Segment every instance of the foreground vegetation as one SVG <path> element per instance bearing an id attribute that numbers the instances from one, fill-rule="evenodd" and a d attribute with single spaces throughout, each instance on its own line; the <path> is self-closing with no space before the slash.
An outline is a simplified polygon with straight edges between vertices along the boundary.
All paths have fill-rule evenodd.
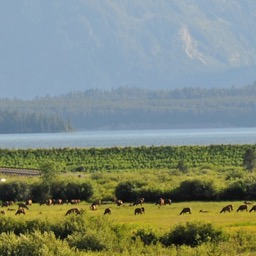
<path id="1" fill-rule="evenodd" d="M 82 214 L 65 216 L 66 211 L 74 206 L 68 205 L 53 205 L 49 206 L 34 204 L 26 211 L 26 215 L 15 215 L 15 211 L 6 211 L 6 215 L 0 217 L 0 255 L 7 255 L 121 255 L 171 255 L 181 255 L 185 254 L 192 255 L 254 255 L 256 247 L 256 228 L 255 213 L 241 212 L 235 212 L 220 214 L 219 210 L 224 206 L 226 202 L 212 203 L 193 202 L 179 203 L 159 207 L 154 204 L 144 203 L 145 215 L 134 215 L 134 206 L 118 206 L 113 203 L 101 205 L 94 211 L 90 210 L 89 203 L 83 202 L 75 206 L 84 210 Z M 192 207 L 192 214 L 179 215 L 181 209 L 186 206 Z M 105 207 L 111 207 L 112 215 L 103 215 Z M 233 202 L 236 208 L 242 202 Z M 200 213 L 201 209 L 207 210 L 207 213 Z"/>
<path id="2" fill-rule="evenodd" d="M 255 145 L 217 145 L 200 147 L 154 147 L 95 149 L 68 149 L 0 150 L 0 164 L 11 167 L 36 168 L 42 170 L 42 175 L 38 177 L 5 176 L 6 182 L 0 183 L 0 197 L 1 201 L 14 200 L 16 204 L 7 208 L 2 207 L 6 214 L 0 216 L 0 255 L 157 255 L 256 255 L 256 229 L 255 212 L 236 212 L 237 207 L 245 201 L 251 201 L 250 209 L 256 198 Z M 39 205 L 48 198 L 67 199 L 79 198 L 83 201 L 77 205 Z M 134 207 L 129 204 L 140 197 L 145 197 L 145 214 L 134 216 Z M 29 198 L 34 202 L 25 215 L 15 215 L 17 202 L 23 202 Z M 160 197 L 172 199 L 173 204 L 159 207 L 155 204 Z M 66 211 L 74 206 L 83 209 L 82 214 L 65 216 Z M 221 208 L 230 203 L 234 204 L 234 212 L 220 213 Z M 99 198 L 103 203 L 94 211 L 90 210 L 90 204 Z M 191 207 L 192 214 L 181 215 L 179 214 L 184 207 Z M 118 206 L 113 202 L 117 199 L 124 200 L 124 206 Z M 113 214 L 107 215 L 103 214 L 107 207 L 111 208 Z"/>

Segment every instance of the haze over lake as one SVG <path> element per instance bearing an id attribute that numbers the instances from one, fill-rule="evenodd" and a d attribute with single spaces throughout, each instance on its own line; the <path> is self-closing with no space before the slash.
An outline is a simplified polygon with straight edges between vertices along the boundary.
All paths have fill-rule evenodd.
<path id="1" fill-rule="evenodd" d="M 63 148 L 67 147 L 76 148 L 85 148 L 96 147 L 98 148 L 135 146 L 165 146 L 169 145 L 173 146 L 180 145 L 203 145 L 226 144 L 256 144 L 256 128 L 234 128 L 230 129 L 184 129 L 162 130 L 126 130 L 104 131 L 82 131 L 70 133 L 50 133 L 14 134 L 0 134 L 0 148 L 14 149 L 39 148 Z"/>

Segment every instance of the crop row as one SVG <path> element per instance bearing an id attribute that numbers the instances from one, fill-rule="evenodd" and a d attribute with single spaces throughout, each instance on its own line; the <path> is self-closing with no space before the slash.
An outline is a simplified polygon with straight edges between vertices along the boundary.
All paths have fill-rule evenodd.
<path id="1" fill-rule="evenodd" d="M 247 149 L 251 148 L 255 150 L 256 145 L 212 145 L 208 146 L 161 146 L 157 147 L 153 146 L 149 147 L 142 146 L 138 147 L 89 148 L 82 148 L 38 149 L 0 149 L 0 166 L 5 167 L 28 168 L 38 169 L 43 161 L 53 161 L 58 164 L 64 170 L 75 170 L 91 172 L 101 170 L 120 170 L 143 169 L 169 169 L 176 168 L 181 161 L 188 167 L 198 167 L 206 165 L 223 166 L 228 166 L 241 167 L 243 164 L 243 158 Z"/>

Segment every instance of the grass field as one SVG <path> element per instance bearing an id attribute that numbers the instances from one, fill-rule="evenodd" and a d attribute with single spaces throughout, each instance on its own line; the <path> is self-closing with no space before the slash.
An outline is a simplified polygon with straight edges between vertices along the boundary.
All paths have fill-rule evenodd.
<path id="1" fill-rule="evenodd" d="M 142 206 L 145 208 L 145 214 L 134 215 L 134 209 L 139 206 L 129 206 L 129 204 L 125 204 L 124 206 L 118 206 L 115 204 L 103 204 L 94 211 L 90 210 L 90 203 L 81 202 L 79 205 L 51 205 L 51 206 L 35 204 L 29 207 L 29 210 L 26 210 L 26 215 L 14 215 L 17 209 L 16 205 L 11 207 L 12 211 L 8 210 L 4 206 L 1 210 L 5 210 L 7 216 L 15 218 L 19 218 L 24 220 L 29 219 L 35 219 L 39 218 L 51 220 L 65 218 L 66 211 L 74 207 L 82 208 L 88 216 L 103 216 L 114 223 L 120 224 L 124 224 L 136 227 L 136 229 L 140 227 L 143 228 L 151 228 L 160 233 L 168 231 L 173 227 L 178 224 L 194 221 L 201 221 L 213 223 L 224 228 L 226 230 L 233 230 L 240 228 L 244 228 L 256 233 L 256 212 L 237 212 L 237 207 L 243 203 L 241 202 L 232 202 L 234 208 L 233 212 L 220 213 L 220 210 L 230 202 L 190 202 L 174 203 L 171 205 L 167 205 L 159 207 L 154 204 L 146 203 Z M 192 214 L 188 214 L 180 215 L 181 210 L 185 207 L 190 207 L 192 211 Z M 109 207 L 113 210 L 111 215 L 104 215 L 104 210 Z M 204 213 L 200 212 L 200 210 L 208 211 Z M 251 205 L 247 208 L 250 209 Z"/>

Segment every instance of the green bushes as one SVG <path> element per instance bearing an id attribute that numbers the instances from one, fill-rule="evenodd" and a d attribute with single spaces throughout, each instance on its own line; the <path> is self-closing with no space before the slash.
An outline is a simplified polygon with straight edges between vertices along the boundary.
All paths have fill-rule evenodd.
<path id="1" fill-rule="evenodd" d="M 56 238 L 52 232 L 46 232 L 42 233 L 37 231 L 31 233 L 27 233 L 23 235 L 18 236 L 13 233 L 5 234 L 7 233 L 0 233 L 0 255 L 3 256 L 15 255 L 24 256 L 34 256 L 38 255 L 43 256 L 72 256 L 78 255 L 69 247 L 67 242 Z"/>
<path id="2" fill-rule="evenodd" d="M 199 222 L 188 222 L 173 227 L 170 231 L 163 233 L 158 233 L 150 227 L 138 227 L 126 225 L 119 225 L 111 223 L 105 216 L 95 217 L 90 217 L 86 214 L 69 216 L 62 219 L 48 221 L 47 219 L 35 220 L 29 220 L 13 218 L 0 217 L 0 256 L 12 255 L 27 256 L 34 255 L 48 256 L 99 255 L 109 256 L 114 255 L 184 255 L 237 255 L 243 253 L 250 255 L 256 250 L 255 240 L 256 234 L 248 230 L 238 230 L 228 234 L 218 227 L 211 223 Z"/>
<path id="3" fill-rule="evenodd" d="M 0 199 L 3 201 L 24 201 L 28 199 L 32 199 L 34 203 L 35 202 L 42 202 L 49 198 L 54 198 L 59 199 L 57 198 L 66 199 L 78 199 L 88 201 L 93 195 L 93 189 L 92 185 L 88 182 L 74 182 L 60 181 L 52 182 L 51 184 L 47 184 L 39 182 L 30 184 L 23 182 L 19 182 L 13 181 L 15 182 L 0 183 Z"/>
<path id="4" fill-rule="evenodd" d="M 212 224 L 208 223 L 194 222 L 187 222 L 185 225 L 181 224 L 177 226 L 172 230 L 168 233 L 163 236 L 160 240 L 163 245 L 168 246 L 174 245 L 178 246 L 183 245 L 188 245 L 192 247 L 194 247 L 208 242 L 213 243 L 218 243 L 227 239 L 227 237 L 221 229 L 219 229 L 215 228 Z"/>
<path id="5" fill-rule="evenodd" d="M 194 179 L 192 180 L 186 180 L 182 182 L 181 182 L 180 186 L 173 191 L 173 198 L 177 201 L 205 201 L 216 200 L 217 194 L 216 187 L 215 189 L 213 181 L 209 181 Z"/>

